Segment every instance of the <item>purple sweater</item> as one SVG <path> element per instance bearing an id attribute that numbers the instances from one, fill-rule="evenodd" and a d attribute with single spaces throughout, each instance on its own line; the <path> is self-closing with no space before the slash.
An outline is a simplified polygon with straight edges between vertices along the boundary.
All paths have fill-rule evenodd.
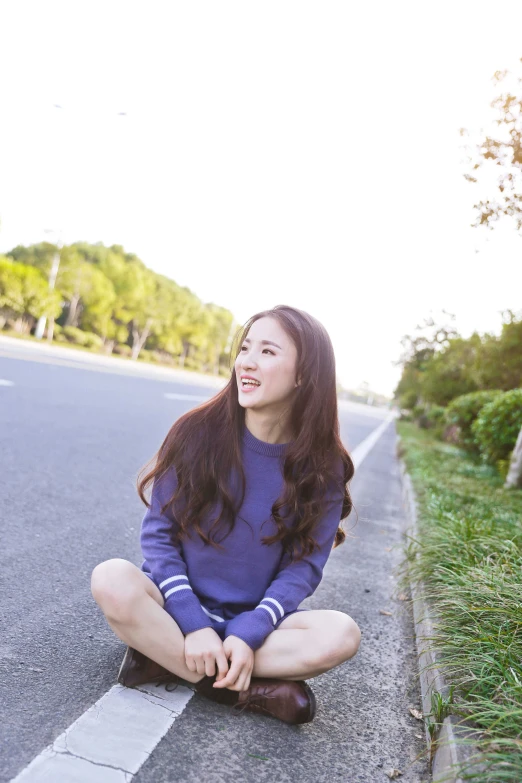
<path id="1" fill-rule="evenodd" d="M 160 514 L 160 508 L 174 493 L 177 479 L 174 467 L 153 483 L 150 505 L 144 516 L 141 529 L 141 548 L 145 559 L 141 567 L 152 579 L 162 592 L 166 610 L 174 619 L 184 635 L 204 627 L 213 627 L 214 623 L 227 621 L 226 636 L 233 635 L 243 639 L 254 651 L 261 646 L 278 621 L 314 592 L 320 583 L 324 566 L 330 554 L 341 517 L 343 497 L 338 489 L 329 493 L 325 512 L 312 535 L 319 545 L 313 554 L 293 563 L 288 555 L 284 555 L 281 542 L 270 545 L 262 544 L 261 539 L 278 531 L 271 515 L 271 507 L 283 490 L 282 462 L 287 444 L 272 444 L 259 440 L 245 426 L 242 443 L 242 455 L 246 481 L 245 496 L 232 532 L 224 538 L 225 532 L 217 534 L 224 551 L 204 543 L 194 531 L 175 548 L 169 537 L 169 530 L 178 523 L 169 510 Z"/>

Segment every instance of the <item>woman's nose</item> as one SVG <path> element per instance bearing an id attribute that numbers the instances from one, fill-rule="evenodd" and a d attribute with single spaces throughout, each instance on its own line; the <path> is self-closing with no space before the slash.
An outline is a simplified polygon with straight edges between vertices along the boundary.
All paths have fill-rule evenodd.
<path id="1" fill-rule="evenodd" d="M 247 355 L 243 357 L 242 364 L 243 369 L 254 367 L 256 366 L 256 364 L 253 358 Z"/>

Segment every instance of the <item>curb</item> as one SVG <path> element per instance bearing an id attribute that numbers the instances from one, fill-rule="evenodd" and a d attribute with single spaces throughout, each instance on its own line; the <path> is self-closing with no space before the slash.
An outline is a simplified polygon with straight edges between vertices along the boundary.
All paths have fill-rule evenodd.
<path id="1" fill-rule="evenodd" d="M 49 343 L 45 340 L 39 342 L 31 340 L 25 340 L 0 334 L 0 351 L 4 345 L 9 349 L 18 348 L 18 352 L 27 354 L 27 358 L 31 359 L 31 354 L 79 362 L 88 365 L 95 365 L 112 368 L 115 372 L 119 369 L 126 372 L 122 373 L 130 376 L 155 378 L 157 376 L 159 380 L 170 380 L 181 383 L 207 386 L 221 388 L 226 384 L 227 380 L 224 376 L 217 376 L 165 365 L 133 360 L 115 355 L 107 355 L 100 353 L 77 350 L 74 346 L 61 343 Z"/>
<path id="2" fill-rule="evenodd" d="M 423 715 L 431 713 L 431 694 L 437 690 L 445 699 L 449 694 L 449 687 L 437 663 L 439 657 L 433 645 L 433 639 L 436 635 L 436 615 L 424 596 L 424 586 L 421 582 L 415 583 L 409 578 L 412 599 L 416 646 L 418 656 L 422 706 Z M 477 758 L 479 751 L 469 740 L 477 730 L 471 722 L 460 719 L 454 715 L 449 715 L 444 720 L 435 741 L 435 750 L 432 757 L 431 773 L 433 783 L 464 783 L 464 779 L 458 775 L 457 766 L 466 766 L 466 780 L 470 780 L 469 773 L 483 771 L 483 766 L 476 761 L 470 762 L 471 756 Z M 401 476 L 403 505 L 408 526 L 404 533 L 411 529 L 414 539 L 418 538 L 417 511 L 417 501 L 412 481 L 400 453 L 401 437 L 397 435 L 397 458 L 400 466 Z M 425 724 L 426 745 L 429 749 L 433 742 Z M 467 744 L 462 744 L 462 740 L 467 740 Z"/>

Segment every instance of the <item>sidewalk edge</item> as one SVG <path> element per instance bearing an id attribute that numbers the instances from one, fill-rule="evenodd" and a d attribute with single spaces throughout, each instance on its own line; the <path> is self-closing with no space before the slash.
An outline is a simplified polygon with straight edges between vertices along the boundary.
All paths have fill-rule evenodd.
<path id="1" fill-rule="evenodd" d="M 432 641 L 435 635 L 436 615 L 426 599 L 423 582 L 415 583 L 410 577 L 409 582 L 412 599 L 415 637 L 419 667 L 419 675 L 423 715 L 431 712 L 431 694 L 436 690 L 446 698 L 450 690 L 438 665 L 438 656 Z M 432 759 L 431 771 L 433 783 L 465 783 L 458 773 L 458 767 L 464 764 L 472 765 L 465 771 L 483 769 L 479 762 L 480 754 L 476 746 L 470 743 L 470 738 L 477 730 L 471 722 L 460 719 L 456 716 L 452 715 L 445 718 L 436 740 L 436 747 Z M 400 453 L 401 438 L 397 433 L 396 450 L 401 476 L 403 506 L 408 526 L 402 533 L 411 532 L 415 539 L 418 535 L 418 525 L 417 500 L 412 481 Z M 426 741 L 428 749 L 432 741 L 425 726 Z"/>

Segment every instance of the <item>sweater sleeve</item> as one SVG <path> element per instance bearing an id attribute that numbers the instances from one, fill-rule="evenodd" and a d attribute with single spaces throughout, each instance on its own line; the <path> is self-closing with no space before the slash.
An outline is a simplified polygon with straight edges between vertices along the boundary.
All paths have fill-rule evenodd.
<path id="1" fill-rule="evenodd" d="M 145 563 L 151 573 L 163 596 L 165 603 L 164 608 L 176 622 L 184 635 L 206 627 L 213 627 L 210 619 L 203 610 L 199 600 L 193 591 L 188 578 L 186 565 L 182 556 L 180 546 L 175 546 L 171 539 L 170 532 L 176 529 L 177 523 L 169 507 L 162 515 L 161 507 L 173 494 L 177 485 L 176 469 L 172 467 L 160 478 L 154 480 L 149 507 L 144 516 L 141 527 L 140 541 Z"/>
<path id="2" fill-rule="evenodd" d="M 274 630 L 275 624 L 289 613 L 297 609 L 302 601 L 314 593 L 321 581 L 324 567 L 331 552 L 341 517 L 343 498 L 327 501 L 325 513 L 314 531 L 313 536 L 319 546 L 313 553 L 298 561 L 291 561 L 290 556 L 285 553 L 278 571 L 258 606 L 253 610 L 241 613 L 228 622 L 226 636 L 235 635 L 247 643 L 254 651 L 261 647 L 268 635 Z"/>

